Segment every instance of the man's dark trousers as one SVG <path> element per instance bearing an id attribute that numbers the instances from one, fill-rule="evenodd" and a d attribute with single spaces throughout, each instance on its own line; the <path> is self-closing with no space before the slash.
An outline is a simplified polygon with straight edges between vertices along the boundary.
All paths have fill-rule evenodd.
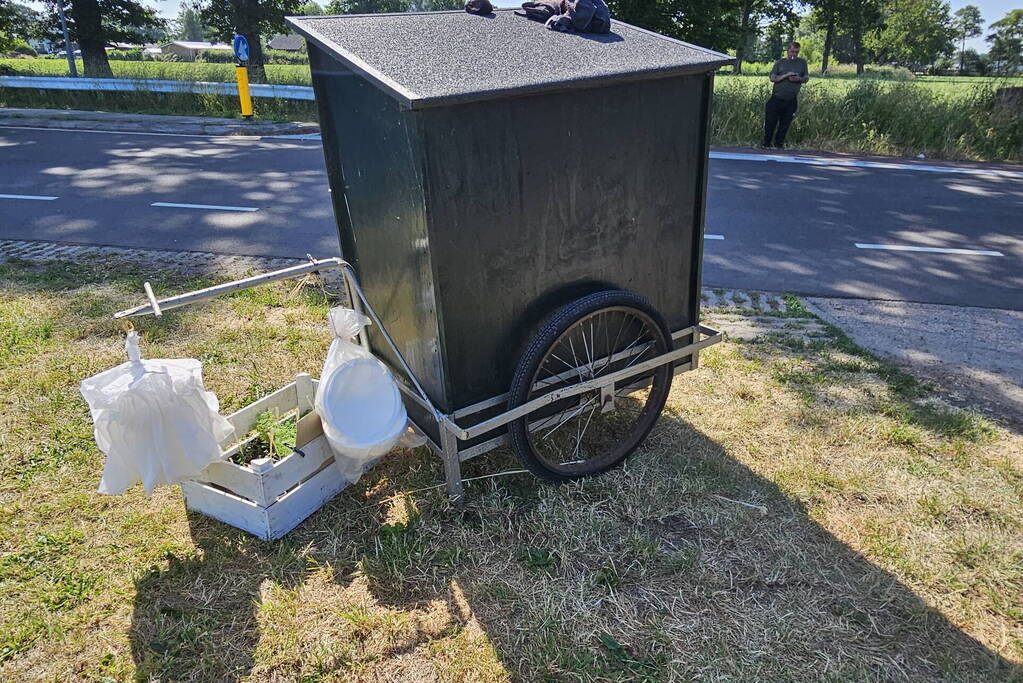
<path id="1" fill-rule="evenodd" d="M 797 110 L 797 98 L 784 99 L 773 95 L 765 104 L 765 120 L 763 146 L 771 146 L 773 137 L 773 144 L 778 147 L 782 147 L 788 130 Z"/>

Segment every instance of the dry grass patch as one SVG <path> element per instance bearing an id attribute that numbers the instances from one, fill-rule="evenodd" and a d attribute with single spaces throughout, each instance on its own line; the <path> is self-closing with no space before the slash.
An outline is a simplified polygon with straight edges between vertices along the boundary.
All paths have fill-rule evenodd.
<path id="1" fill-rule="evenodd" d="M 433 486 L 443 480 L 439 461 L 423 450 L 396 453 L 281 541 L 266 544 L 222 524 L 185 512 L 175 489 L 110 498 L 93 493 L 102 464 L 76 383 L 123 360 L 121 331 L 108 313 L 137 301 L 140 284 L 134 272 L 18 264 L 0 267 L 0 673 L 5 679 L 372 680 L 1019 680 L 1023 675 L 1023 460 L 1020 437 L 935 400 L 932 390 L 857 349 L 833 329 L 823 335 L 797 311 L 761 337 L 718 345 L 703 355 L 700 370 L 677 379 L 665 414 L 643 447 L 621 470 L 555 489 L 522 474 L 470 482 L 468 504 L 451 508 Z M 230 411 L 286 383 L 297 371 L 317 372 L 327 344 L 326 298 L 316 289 L 279 285 L 141 322 L 144 355 L 202 357 L 207 383 Z M 518 468 L 508 452 L 466 464 L 466 477 Z M 183 289 L 196 283 L 163 282 L 157 290 Z"/>

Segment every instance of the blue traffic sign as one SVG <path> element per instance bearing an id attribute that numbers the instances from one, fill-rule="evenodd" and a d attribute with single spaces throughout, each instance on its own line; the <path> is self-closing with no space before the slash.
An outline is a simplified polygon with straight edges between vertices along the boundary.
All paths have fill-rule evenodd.
<path id="1" fill-rule="evenodd" d="M 239 62 L 246 62 L 249 58 L 249 45 L 247 39 L 241 35 L 235 35 L 233 42 L 233 48 L 235 56 Z"/>

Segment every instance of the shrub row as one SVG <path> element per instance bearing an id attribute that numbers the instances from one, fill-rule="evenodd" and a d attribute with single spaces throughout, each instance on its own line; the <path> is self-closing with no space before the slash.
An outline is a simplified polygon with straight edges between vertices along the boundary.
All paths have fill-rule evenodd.
<path id="1" fill-rule="evenodd" d="M 264 64 L 304 65 L 308 63 L 308 55 L 304 52 L 294 52 L 282 50 L 275 50 L 267 49 L 263 52 Z M 208 63 L 235 63 L 234 53 L 211 51 L 207 51 L 199 54 L 196 61 Z"/>

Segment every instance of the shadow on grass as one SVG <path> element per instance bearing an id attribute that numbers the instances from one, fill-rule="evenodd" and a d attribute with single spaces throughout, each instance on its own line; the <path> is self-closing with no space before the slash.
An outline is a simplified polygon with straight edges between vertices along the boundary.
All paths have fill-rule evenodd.
<path id="1" fill-rule="evenodd" d="M 397 453 L 279 542 L 265 543 L 198 515 L 188 517 L 198 554 L 151 571 L 139 579 L 130 639 L 140 677 L 219 680 L 246 676 L 316 679 L 326 675 L 399 679 L 500 677 L 505 671 L 518 679 L 659 680 L 707 675 L 750 680 L 852 679 L 857 680 L 1020 680 L 1023 670 L 957 628 L 892 574 L 876 566 L 820 526 L 803 506 L 729 456 L 721 446 L 668 410 L 641 451 L 617 472 L 552 489 L 523 474 L 469 485 L 468 504 L 451 508 L 436 491 L 398 495 L 442 480 L 438 461 L 423 451 Z M 467 477 L 516 466 L 507 453 L 467 464 Z M 765 514 L 735 501 L 750 501 L 767 509 Z"/>

